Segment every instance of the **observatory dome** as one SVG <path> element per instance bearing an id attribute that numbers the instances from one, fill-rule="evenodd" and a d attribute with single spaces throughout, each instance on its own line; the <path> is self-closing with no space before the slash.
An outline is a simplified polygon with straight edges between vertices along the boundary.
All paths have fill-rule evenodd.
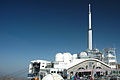
<path id="1" fill-rule="evenodd" d="M 100 52 L 99 49 L 95 48 L 92 50 L 97 53 Z"/>
<path id="2" fill-rule="evenodd" d="M 87 53 L 85 52 L 81 52 L 80 55 L 80 57 L 86 57 L 87 55 Z"/>
<path id="3" fill-rule="evenodd" d="M 72 59 L 72 55 L 69 53 L 64 53 L 63 56 L 64 62 L 70 62 Z"/>
<path id="4" fill-rule="evenodd" d="M 51 73 L 53 74 L 49 74 L 42 78 L 44 79 L 41 80 L 63 80 L 63 78 L 59 75 L 55 73 Z"/>
<path id="5" fill-rule="evenodd" d="M 63 61 L 63 54 L 61 53 L 57 53 L 55 57 L 55 61 L 59 61 L 57 62 L 62 61 Z"/>
<path id="6" fill-rule="evenodd" d="M 77 54 L 73 54 L 72 58 L 73 56 L 73 59 L 77 59 Z"/>

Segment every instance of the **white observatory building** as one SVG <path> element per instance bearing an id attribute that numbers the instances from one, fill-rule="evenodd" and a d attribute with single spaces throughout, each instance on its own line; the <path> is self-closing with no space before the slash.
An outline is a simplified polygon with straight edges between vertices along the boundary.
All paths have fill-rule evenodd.
<path id="1" fill-rule="evenodd" d="M 68 52 L 62 53 L 57 53 L 55 57 L 54 61 L 39 60 L 35 60 L 31 61 L 30 65 L 29 66 L 29 75 L 33 77 L 38 75 L 38 73 L 40 74 L 41 78 L 43 78 L 43 80 L 45 79 L 42 77 L 46 76 L 47 74 L 51 74 L 55 73 L 60 75 L 65 79 L 70 79 L 72 75 L 77 75 L 77 73 L 80 77 L 85 76 L 93 75 L 94 73 L 98 75 L 99 76 L 100 76 L 102 72 L 105 75 L 109 75 L 111 70 L 114 69 L 116 69 L 116 65 L 117 61 L 116 62 L 115 48 L 105 48 L 104 51 L 100 51 L 100 50 L 96 48 L 92 48 L 92 34 L 91 17 L 91 7 L 89 3 L 89 21 L 88 38 L 88 49 L 85 50 L 81 52 L 76 54 L 72 54 Z"/>

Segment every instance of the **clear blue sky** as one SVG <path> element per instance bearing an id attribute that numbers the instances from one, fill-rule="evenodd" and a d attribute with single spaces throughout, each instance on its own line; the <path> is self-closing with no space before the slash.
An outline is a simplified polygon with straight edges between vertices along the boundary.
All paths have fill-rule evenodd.
<path id="1" fill-rule="evenodd" d="M 120 62 L 120 58 L 119 60 L 120 54 L 120 22 L 120 4 L 119 6 L 120 1 L 118 0 L 13 0 L 0 0 L 0 72 L 5 72 L 5 73 L 17 71 L 17 70 L 22 69 L 27 67 L 31 60 L 37 59 L 54 60 L 55 53 L 62 52 L 79 53 L 84 50 L 87 49 L 88 19 L 88 4 L 91 3 L 92 9 L 92 19 L 93 39 L 93 45 L 97 44 L 96 45 L 98 49 L 102 50 L 107 47 L 115 47 L 117 50 L 117 57 L 119 64 Z"/>

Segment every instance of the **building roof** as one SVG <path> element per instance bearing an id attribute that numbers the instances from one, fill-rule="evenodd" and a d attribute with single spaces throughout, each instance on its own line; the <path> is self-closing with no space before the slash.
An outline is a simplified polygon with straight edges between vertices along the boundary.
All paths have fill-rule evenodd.
<path id="1" fill-rule="evenodd" d="M 87 58 L 89 59 L 82 59 L 77 61 L 77 63 L 74 62 L 68 66 L 67 65 L 67 69 L 71 69 L 70 68 L 75 66 L 86 61 L 92 61 L 90 60 L 100 62 L 102 64 L 110 68 L 111 68 L 109 65 L 97 59 L 91 58 Z"/>

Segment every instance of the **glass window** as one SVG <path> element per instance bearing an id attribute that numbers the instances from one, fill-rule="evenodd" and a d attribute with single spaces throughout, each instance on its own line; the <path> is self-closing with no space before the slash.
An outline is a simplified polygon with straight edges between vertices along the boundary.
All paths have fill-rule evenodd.
<path id="1" fill-rule="evenodd" d="M 53 71 L 50 72 L 53 73 Z"/>

